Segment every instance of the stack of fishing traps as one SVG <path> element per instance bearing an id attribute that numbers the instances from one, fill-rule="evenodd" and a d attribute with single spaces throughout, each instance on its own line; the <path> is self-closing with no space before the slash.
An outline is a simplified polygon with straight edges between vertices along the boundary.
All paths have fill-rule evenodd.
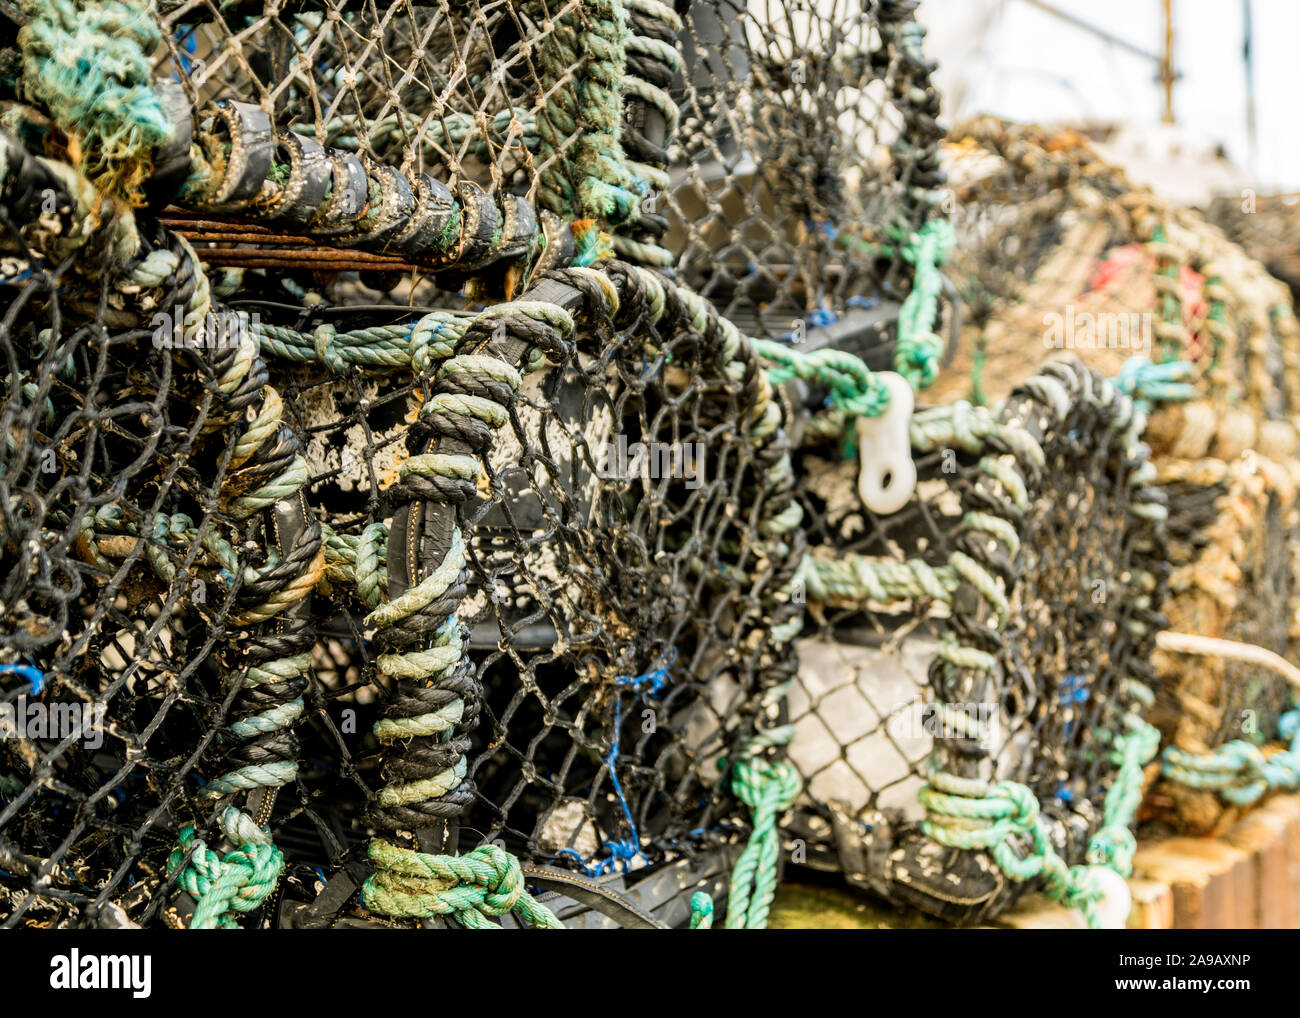
<path id="1" fill-rule="evenodd" d="M 938 160 L 938 104 L 912 0 L 739 5 L 628 0 L 448 4 L 87 2 L 76 7 L 31 0 L 5 14 L 0 147 L 6 361 L 0 569 L 0 925 L 14 926 L 330 927 L 709 926 L 716 903 L 730 927 L 762 927 L 785 859 L 838 870 L 854 885 L 959 922 L 991 917 L 1035 886 L 1102 923 L 1121 923 L 1134 810 L 1155 735 L 1143 720 L 1166 581 L 1165 515 L 1135 398 L 1077 360 L 1032 367 L 995 409 L 934 396 L 945 348 L 962 330 L 941 268 L 953 245 Z"/>
<path id="2" fill-rule="evenodd" d="M 1149 773 L 1143 817 L 1188 833 L 1212 833 L 1270 790 L 1300 785 L 1293 751 L 1277 752 L 1297 731 L 1294 642 L 1298 629 L 1293 571 L 1300 543 L 1294 490 L 1299 469 L 1294 418 L 1300 403 L 1300 332 L 1287 289 L 1195 212 L 1177 208 L 1129 182 L 1081 137 L 980 119 L 953 131 L 949 149 L 959 240 L 950 271 L 971 312 L 967 338 L 935 388 L 947 398 L 995 399 L 1063 347 L 1103 371 L 1152 411 L 1146 432 L 1157 479 L 1168 495 L 1169 584 L 1150 720 L 1160 728 L 1165 746 L 1160 766 Z"/>
<path id="3" fill-rule="evenodd" d="M 657 221 L 637 208 L 644 182 L 620 147 L 625 8 L 574 3 L 562 7 L 397 5 L 380 13 L 345 2 L 273 17 L 254 5 L 141 7 L 138 20 L 89 4 L 83 31 L 140 59 L 98 86 L 118 104 L 99 118 L 76 115 L 55 55 L 83 30 L 37 4 L 15 40 L 24 65 L 3 138 L 11 284 L 6 465 L 6 700 L 95 710 L 92 740 L 33 735 L 3 742 L 3 921 L 8 925 L 678 925 L 689 919 L 691 892 L 721 895 L 746 835 L 750 808 L 731 791 L 738 773 L 763 778 L 779 751 L 763 734 L 773 689 L 789 677 L 798 610 L 785 595 L 800 555 L 783 409 L 748 342 L 706 302 L 658 273 L 612 258 L 612 236 L 652 245 Z M 673 12 L 651 4 L 633 25 L 660 34 Z"/>

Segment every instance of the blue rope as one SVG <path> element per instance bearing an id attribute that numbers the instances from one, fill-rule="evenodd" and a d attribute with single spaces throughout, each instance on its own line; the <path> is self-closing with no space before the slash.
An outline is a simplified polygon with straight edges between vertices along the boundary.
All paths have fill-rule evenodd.
<path id="1" fill-rule="evenodd" d="M 676 661 L 677 651 L 672 647 L 662 666 L 640 676 L 617 676 L 614 683 L 618 688 L 615 701 L 615 729 L 613 743 L 605 761 L 613 788 L 628 824 L 630 836 L 622 840 L 606 840 L 601 847 L 610 854 L 599 860 L 585 860 L 574 849 L 563 849 L 557 854 L 573 856 L 589 877 L 604 876 L 619 867 L 623 873 L 628 872 L 631 862 L 638 857 L 648 861 L 641 848 L 640 839 L 633 816 L 617 775 L 616 766 L 621 742 L 622 690 L 627 689 L 637 694 L 657 698 L 669 680 L 669 671 Z"/>
<path id="2" fill-rule="evenodd" d="M 43 691 L 46 679 L 44 673 L 39 669 L 29 665 L 11 664 L 2 664 L 0 668 L 0 673 L 9 673 L 16 674 L 27 680 L 32 695 L 39 696 Z"/>
<path id="3" fill-rule="evenodd" d="M 1196 386 L 1185 381 L 1192 376 L 1194 368 L 1190 362 L 1178 360 L 1158 364 L 1145 357 L 1135 356 L 1127 360 L 1114 380 L 1116 387 L 1135 401 L 1143 411 L 1148 410 L 1153 402 L 1182 402 L 1192 399 L 1196 394 Z"/>
<path id="4" fill-rule="evenodd" d="M 822 327 L 830 325 L 837 321 L 837 317 L 833 310 L 824 306 L 810 312 L 806 319 L 815 327 Z"/>
<path id="5" fill-rule="evenodd" d="M 1065 680 L 1058 684 L 1059 700 L 1062 705 L 1076 704 L 1086 702 L 1091 695 L 1087 685 L 1088 676 L 1083 674 L 1069 674 Z"/>

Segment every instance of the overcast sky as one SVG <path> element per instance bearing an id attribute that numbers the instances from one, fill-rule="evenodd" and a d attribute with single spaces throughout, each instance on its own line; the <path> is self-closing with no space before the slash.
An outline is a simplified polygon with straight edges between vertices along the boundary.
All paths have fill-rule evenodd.
<path id="1" fill-rule="evenodd" d="M 951 120 L 977 112 L 991 112 L 1020 121 L 1057 121 L 1090 118 L 1158 125 L 1163 107 L 1155 66 L 1031 6 L 1023 0 L 923 0 L 919 16 L 929 30 L 929 52 L 944 63 L 940 80 Z M 1175 64 L 1183 76 L 1175 90 L 1174 109 L 1179 126 L 1205 142 L 1222 144 L 1263 190 L 1300 190 L 1300 120 L 1295 111 L 1300 93 L 1300 0 L 1252 0 L 1259 151 L 1252 167 L 1246 131 L 1246 91 L 1243 52 L 1243 0 L 1174 0 Z M 1047 0 L 1052 4 L 1156 54 L 1163 48 L 1161 0 Z"/>

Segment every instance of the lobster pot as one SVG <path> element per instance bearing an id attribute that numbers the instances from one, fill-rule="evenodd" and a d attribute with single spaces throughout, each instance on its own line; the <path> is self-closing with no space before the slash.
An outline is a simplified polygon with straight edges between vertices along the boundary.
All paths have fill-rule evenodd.
<path id="1" fill-rule="evenodd" d="M 1159 470 L 1170 501 L 1170 596 L 1164 608 L 1170 629 L 1263 649 L 1293 661 L 1297 604 L 1294 577 L 1298 519 L 1295 502 L 1295 476 L 1284 467 L 1262 457 L 1248 456 L 1235 462 L 1162 460 Z M 1203 834 L 1214 831 L 1263 795 L 1250 772 L 1222 775 L 1214 765 L 1214 751 L 1234 742 L 1259 747 L 1290 739 L 1279 728 L 1280 719 L 1296 703 L 1296 690 L 1276 669 L 1230 657 L 1231 649 L 1193 653 L 1167 648 L 1157 652 L 1158 695 L 1150 717 L 1174 751 L 1146 799 L 1148 817 L 1186 833 Z"/>
<path id="2" fill-rule="evenodd" d="M 1057 851 L 1070 863 L 1082 863 L 1089 840 L 1105 823 L 1103 798 L 1119 772 L 1115 738 L 1142 709 L 1134 688 L 1151 680 L 1148 658 L 1161 585 L 1161 495 L 1152 488 L 1132 404 L 1078 362 L 1064 362 L 1021 385 L 997 413 L 964 405 L 916 412 L 911 435 L 920 480 L 912 500 L 896 514 L 875 515 L 856 499 L 846 463 L 820 471 L 813 465 L 836 450 L 804 438 L 802 498 L 810 518 L 809 616 L 821 624 L 799 646 L 799 675 L 786 703 L 795 734 L 789 753 L 806 786 L 785 831 L 813 867 L 841 872 L 854 885 L 959 923 L 987 918 L 1004 909 L 1030 884 L 1012 879 L 983 851 L 944 846 L 930 836 L 939 822 L 920 791 L 942 771 L 980 782 L 1021 782 L 1036 796 Z"/>
<path id="3" fill-rule="evenodd" d="M 232 710 L 230 678 L 247 661 L 269 663 L 309 648 L 298 609 L 284 610 L 274 645 L 237 645 L 221 631 L 250 625 L 293 577 L 316 575 L 320 529 L 287 506 L 259 503 L 258 490 L 298 453 L 297 439 L 272 427 L 269 448 L 236 451 L 240 420 L 266 405 L 247 391 L 221 392 L 216 382 L 250 346 L 168 348 L 172 325 L 152 327 L 147 312 L 134 328 L 100 303 L 100 284 L 68 283 L 57 293 L 42 280 L 43 267 L 13 226 L 4 243 L 13 258 L 27 258 L 26 281 L 6 289 L 15 315 L 0 339 L 18 372 L 5 382 L 3 467 L 7 516 L 1 571 L 4 581 L 0 693 L 0 926 L 119 926 L 132 922 L 162 922 L 160 890 L 180 826 L 212 811 L 199 789 L 244 765 L 212 744 L 234 720 L 259 711 L 245 703 Z M 11 185 L 59 188 L 59 182 L 7 148 Z M 259 760 L 266 765 L 296 754 L 286 731 L 272 730 L 256 741 Z M 305 678 L 289 674 L 274 695 L 290 703 L 304 692 Z M 31 222 L 11 189 L 3 200 L 13 222 Z M 63 228 L 78 220 L 59 191 Z"/>
<path id="4" fill-rule="evenodd" d="M 739 5 L 696 2 L 685 8 L 679 38 L 684 66 L 671 88 L 681 124 L 668 150 L 667 187 L 660 210 L 669 224 L 663 243 L 673 253 L 675 273 L 751 336 L 779 337 L 841 322 L 864 351 L 889 339 L 869 312 L 873 306 L 896 305 L 910 287 L 911 270 L 896 249 L 931 216 L 942 180 L 937 165 L 939 99 L 929 80 L 934 67 L 920 51 L 924 32 L 912 17 L 916 4 L 753 0 Z"/>
<path id="5" fill-rule="evenodd" d="M 1160 476 L 1171 484 L 1173 597 L 1163 608 L 1173 640 L 1182 635 L 1215 636 L 1286 655 L 1294 539 L 1290 487 L 1296 461 L 1295 409 L 1299 328 L 1285 287 L 1195 211 L 1176 208 L 1129 184 L 1120 171 L 1101 162 L 1084 139 L 981 119 L 956 131 L 949 164 L 955 184 L 957 245 L 949 269 L 972 310 L 962 345 L 934 390 L 950 397 L 975 392 L 994 400 L 1055 348 L 1066 346 L 1152 408 L 1144 436 Z M 1182 831 L 1213 830 L 1243 777 L 1223 777 L 1222 753 L 1242 752 L 1275 736 L 1279 717 L 1290 705 L 1285 682 L 1274 670 L 1208 655 L 1168 652 L 1159 656 L 1158 717 L 1167 748 L 1161 781 L 1147 810 Z"/>
<path id="6" fill-rule="evenodd" d="M 1295 241 L 1300 220 L 1300 196 L 1293 194 L 1257 195 L 1251 191 L 1239 195 L 1215 197 L 1205 210 L 1207 219 L 1222 230 L 1229 238 L 1266 267 L 1271 275 L 1287 284 L 1294 298 L 1300 292 L 1300 250 Z"/>
<path id="7" fill-rule="evenodd" d="M 1128 182 L 1120 170 L 1103 162 L 1085 138 L 981 118 L 954 130 L 944 158 L 954 187 L 956 244 L 946 269 L 968 309 L 961 344 L 931 390 L 932 398 L 996 402 L 1050 358 L 1063 352 L 1082 360 L 1153 406 L 1146 438 L 1156 456 L 1233 459 L 1249 447 L 1279 460 L 1295 454 L 1297 441 L 1290 419 L 1300 398 L 1296 380 L 1299 331 L 1283 287 L 1196 212 L 1172 206 Z"/>

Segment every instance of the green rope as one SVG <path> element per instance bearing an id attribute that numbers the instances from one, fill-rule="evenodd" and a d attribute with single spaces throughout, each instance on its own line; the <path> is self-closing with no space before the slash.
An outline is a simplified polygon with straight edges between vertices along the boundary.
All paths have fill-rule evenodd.
<path id="1" fill-rule="evenodd" d="M 894 358 L 895 370 L 916 389 L 928 386 L 937 377 L 944 344 L 942 338 L 933 331 L 942 280 L 939 268 L 946 260 L 955 242 L 955 234 L 950 223 L 944 219 L 932 219 L 909 237 L 901 247 L 902 257 L 914 266 L 913 287 L 899 311 L 898 337 Z"/>
<path id="2" fill-rule="evenodd" d="M 645 184 L 633 177 L 620 143 L 628 30 L 626 12 L 619 0 L 583 0 L 552 22 L 541 7 L 531 9 L 543 29 L 535 49 L 545 80 L 559 83 L 550 91 L 536 121 L 539 144 L 538 199 L 542 206 L 570 220 L 594 220 L 612 226 L 627 221 L 636 213 Z"/>
<path id="3" fill-rule="evenodd" d="M 1091 928 L 1096 928 L 1099 920 L 1095 908 L 1102 895 L 1089 866 L 1068 866 L 1054 848 L 1036 796 L 1026 785 L 1008 781 L 988 783 L 935 771 L 918 795 L 928 814 L 921 827 L 924 834 L 948 848 L 987 851 L 1006 875 L 1017 882 L 1043 878 L 1046 895 L 1059 903 L 1083 911 Z M 1141 796 L 1142 765 L 1154 756 L 1159 740 L 1158 732 L 1134 715 L 1129 716 L 1130 731 L 1117 737 L 1115 752 L 1122 762 L 1106 801 L 1103 825 L 1089 842 L 1088 857 L 1095 865 L 1106 865 L 1125 877 L 1131 873 L 1134 844 L 1129 828 Z M 1030 838 L 1029 853 L 1021 858 L 1011 840 L 1022 836 Z"/>
<path id="4" fill-rule="evenodd" d="M 178 885 L 195 899 L 196 905 L 189 929 L 239 928 L 233 913 L 253 911 L 259 907 L 276 887 L 285 862 L 280 850 L 271 844 L 269 836 L 236 808 L 228 807 L 222 814 L 221 823 L 226 836 L 241 847 L 221 857 L 196 836 L 194 824 L 185 825 L 179 832 L 180 847 L 171 853 L 167 866 L 168 875 L 177 875 Z"/>
<path id="5" fill-rule="evenodd" d="M 829 388 L 832 405 L 848 415 L 877 418 L 887 409 L 889 401 L 888 389 L 880 378 L 868 368 L 861 359 L 845 351 L 827 348 L 805 353 L 781 342 L 752 338 L 750 342 L 761 358 L 777 366 L 767 369 L 768 379 L 777 386 L 793 378 L 815 381 Z"/>
<path id="6" fill-rule="evenodd" d="M 377 871 L 364 882 L 360 898 L 365 907 L 388 915 L 425 918 L 448 915 L 469 929 L 495 928 L 494 918 L 513 912 L 530 927 L 561 929 L 563 925 L 552 912 L 527 893 L 518 859 L 495 844 L 484 845 L 462 856 L 432 855 L 405 849 L 375 838 L 368 851 Z"/>
<path id="7" fill-rule="evenodd" d="M 1124 718 L 1130 731 L 1116 739 L 1111 758 L 1119 767 L 1104 800 L 1103 824 L 1089 840 L 1086 856 L 1088 862 L 1095 865 L 1106 865 L 1125 878 L 1131 876 L 1137 844 L 1130 826 L 1142 799 L 1145 765 L 1155 757 L 1159 747 L 1160 737 L 1158 730 L 1132 713 Z"/>
<path id="8" fill-rule="evenodd" d="M 342 373 L 352 367 L 375 370 L 409 368 L 417 361 L 448 356 L 475 318 L 448 312 L 431 312 L 415 322 L 337 332 L 332 325 L 322 324 L 309 333 L 250 320 L 240 312 L 241 319 L 264 353 L 300 363 L 321 363 L 335 373 Z"/>
<path id="9" fill-rule="evenodd" d="M 808 599 L 815 602 L 846 601 L 863 604 L 869 601 L 886 605 L 894 601 L 928 599 L 951 605 L 954 593 L 962 581 L 962 577 L 952 565 L 934 567 L 919 558 L 898 562 L 886 559 L 874 559 L 851 553 L 842 553 L 835 559 L 825 559 L 806 556 L 795 579 L 803 582 Z"/>
<path id="10" fill-rule="evenodd" d="M 152 151 L 171 136 L 172 126 L 161 99 L 151 86 L 152 56 L 162 41 L 147 0 L 27 0 L 22 4 L 30 19 L 17 35 L 23 62 L 23 91 L 28 100 L 44 108 L 59 128 L 75 142 L 74 162 L 99 188 L 136 206 L 144 204 L 141 188 L 152 170 Z"/>
<path id="11" fill-rule="evenodd" d="M 780 843 L 777 821 L 781 814 L 793 804 L 802 787 L 796 768 L 785 759 L 767 760 L 750 755 L 759 745 L 751 744 L 749 751 L 736 762 L 732 776 L 731 789 L 753 811 L 753 827 L 750 839 L 733 869 L 725 924 L 727 929 L 761 929 L 765 927 L 776 888 Z M 778 731 L 765 733 L 767 743 L 789 739 L 791 732 Z"/>
<path id="12" fill-rule="evenodd" d="M 321 525 L 326 564 L 326 577 L 333 581 L 354 584 L 364 605 L 372 609 L 380 604 L 387 590 L 387 559 L 388 529 L 383 523 L 374 523 L 366 527 L 360 535 L 339 534 L 326 524 Z"/>
<path id="13" fill-rule="evenodd" d="M 711 929 L 713 925 L 714 913 L 714 904 L 712 899 L 706 892 L 698 891 L 692 895 L 690 902 L 691 908 L 690 929 Z"/>
<path id="14" fill-rule="evenodd" d="M 1196 387 L 1185 380 L 1192 376 L 1194 368 L 1190 362 L 1178 360 L 1156 364 L 1146 357 L 1134 356 L 1127 360 L 1114 380 L 1116 387 L 1133 399 L 1140 410 L 1147 412 L 1152 404 L 1166 402 L 1185 402 L 1196 397 Z"/>
<path id="15" fill-rule="evenodd" d="M 1279 735 L 1291 741 L 1288 749 L 1266 756 L 1258 746 L 1244 740 L 1233 740 L 1207 753 L 1194 753 L 1167 746 L 1162 761 L 1162 776 L 1196 789 L 1218 792 L 1226 801 L 1239 806 L 1251 805 L 1273 789 L 1300 790 L 1300 710 L 1291 710 L 1282 716 L 1278 725 Z"/>

